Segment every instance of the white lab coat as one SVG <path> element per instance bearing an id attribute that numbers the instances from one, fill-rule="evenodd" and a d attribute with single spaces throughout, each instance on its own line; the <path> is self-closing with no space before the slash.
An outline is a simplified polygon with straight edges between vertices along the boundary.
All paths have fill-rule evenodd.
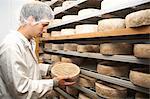
<path id="1" fill-rule="evenodd" d="M 9 33 L 1 44 L 0 47 L 0 99 L 38 99 L 38 98 L 43 96 L 47 92 L 52 90 L 53 88 L 53 80 L 51 79 L 47 80 L 41 79 L 41 73 L 44 75 L 46 75 L 49 65 L 45 64 L 38 64 L 37 59 L 35 55 L 34 50 L 35 46 L 31 46 L 34 45 L 32 40 L 32 43 L 30 43 L 20 32 L 16 31 L 10 31 L 13 33 Z"/>

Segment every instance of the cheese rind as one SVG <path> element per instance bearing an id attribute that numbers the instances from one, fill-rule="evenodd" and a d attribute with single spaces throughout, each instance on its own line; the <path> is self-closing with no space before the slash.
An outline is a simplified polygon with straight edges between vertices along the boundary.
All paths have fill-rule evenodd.
<path id="1" fill-rule="evenodd" d="M 150 25 L 150 9 L 145 9 L 147 10 L 143 10 L 131 13 L 127 15 L 125 19 L 126 27 L 137 27 L 145 25 Z"/>
<path id="2" fill-rule="evenodd" d="M 64 43 L 64 51 L 77 51 L 77 45 L 79 44 L 71 43 Z"/>
<path id="3" fill-rule="evenodd" d="M 80 52 L 93 52 L 98 53 L 99 51 L 99 45 L 78 45 L 77 47 L 77 51 Z"/>
<path id="4" fill-rule="evenodd" d="M 52 44 L 52 50 L 63 50 L 63 44 Z"/>

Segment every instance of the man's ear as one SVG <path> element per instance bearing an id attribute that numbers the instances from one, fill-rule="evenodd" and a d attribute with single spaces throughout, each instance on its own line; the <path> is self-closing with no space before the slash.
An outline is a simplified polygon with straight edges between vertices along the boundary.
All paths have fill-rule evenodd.
<path id="1" fill-rule="evenodd" d="M 27 19 L 28 24 L 31 24 L 32 26 L 33 22 L 35 22 L 35 20 L 33 16 L 29 16 Z"/>

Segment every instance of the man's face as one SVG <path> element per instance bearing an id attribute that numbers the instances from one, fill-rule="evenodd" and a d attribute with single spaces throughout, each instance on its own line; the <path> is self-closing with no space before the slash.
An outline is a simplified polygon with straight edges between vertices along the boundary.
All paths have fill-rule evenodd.
<path id="1" fill-rule="evenodd" d="M 32 33 L 32 37 L 38 36 L 42 35 L 43 32 L 47 30 L 49 23 L 48 21 L 40 21 L 36 23 L 33 25 L 33 32 L 35 33 Z"/>

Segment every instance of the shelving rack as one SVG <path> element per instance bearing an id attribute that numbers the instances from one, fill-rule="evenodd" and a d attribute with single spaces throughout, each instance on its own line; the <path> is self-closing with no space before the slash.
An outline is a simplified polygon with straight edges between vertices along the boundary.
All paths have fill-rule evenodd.
<path id="1" fill-rule="evenodd" d="M 150 43 L 149 36 L 150 38 L 150 26 L 142 26 L 144 27 L 132 28 L 120 29 L 111 31 L 92 33 L 85 34 L 81 34 L 66 36 L 45 38 L 41 38 L 42 43 L 43 42 L 56 43 L 69 43 L 90 44 L 98 44 L 108 42 L 118 42 L 139 43 Z M 57 24 L 54 24 L 48 27 L 48 32 L 50 32 L 54 30 L 59 30 L 63 28 L 69 27 L 73 27 L 74 29 L 75 25 L 76 25 L 84 23 L 97 23 L 98 20 L 103 19 L 105 15 L 109 15 L 112 17 L 125 17 L 128 14 L 135 11 L 150 8 L 150 0 L 142 0 L 139 2 L 129 2 L 125 4 L 119 6 L 115 8 L 104 10 L 100 10 L 99 13 L 95 13 L 84 16 L 68 21 Z M 144 59 L 136 58 L 135 56 L 127 55 L 120 55 L 106 56 L 99 53 L 82 53 L 71 51 L 62 51 L 64 50 L 55 51 L 48 49 L 44 49 L 45 54 L 46 53 L 50 53 L 54 54 L 71 56 L 76 57 L 90 58 L 100 60 L 98 59 L 116 61 L 128 63 L 145 65 L 149 66 L 150 64 L 149 60 L 148 59 Z M 150 94 L 150 89 L 137 86 L 133 84 L 128 80 L 119 78 L 102 75 L 97 73 L 98 72 L 93 71 L 83 68 L 81 68 L 81 74 L 87 75 L 87 76 L 95 78 L 99 80 L 118 85 L 143 93 Z M 59 18 L 66 14 L 70 14 L 71 8 L 76 7 L 77 11 L 76 12 L 80 10 L 78 9 L 87 8 L 84 4 L 90 1 L 91 0 L 84 0 L 81 2 L 77 2 L 77 3 L 73 5 L 63 9 L 56 13 L 55 14 L 56 18 Z M 94 91 L 78 86 L 74 86 L 75 88 L 88 94 L 91 93 L 91 97 L 93 95 L 97 97 L 97 99 L 106 98 L 102 96 L 101 97 L 97 95 Z M 43 60 L 47 63 L 53 63 L 49 60 Z M 96 1 L 100 3 L 103 0 L 94 0 L 96 3 Z M 67 95 L 63 95 L 69 99 Z M 122 15 L 120 16 L 120 12 Z"/>

